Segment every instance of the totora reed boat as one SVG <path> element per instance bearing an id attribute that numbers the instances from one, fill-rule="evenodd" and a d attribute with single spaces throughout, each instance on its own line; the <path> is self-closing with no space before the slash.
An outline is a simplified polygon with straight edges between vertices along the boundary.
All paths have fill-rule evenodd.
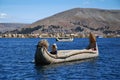
<path id="1" fill-rule="evenodd" d="M 55 53 L 55 55 L 50 53 L 49 51 L 48 53 L 47 47 L 48 49 L 48 44 L 46 40 L 41 41 L 43 40 L 41 40 L 38 44 L 37 49 L 35 55 L 35 64 L 38 65 L 44 65 L 58 63 L 73 61 L 81 60 L 86 59 L 97 57 L 99 55 L 98 51 L 98 47 L 97 45 L 95 36 L 91 33 L 90 32 L 89 43 L 90 41 L 89 45 L 86 49 L 80 50 L 58 50 L 56 55 Z"/>
<path id="2" fill-rule="evenodd" d="M 73 41 L 74 39 L 73 38 L 69 38 L 65 37 L 66 38 L 56 38 L 56 41 L 63 41 L 61 42 L 69 41 Z"/>

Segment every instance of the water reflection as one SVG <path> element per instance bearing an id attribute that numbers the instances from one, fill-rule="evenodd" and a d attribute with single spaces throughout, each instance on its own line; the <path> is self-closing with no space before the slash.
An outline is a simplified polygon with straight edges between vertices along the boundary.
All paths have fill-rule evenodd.
<path id="1" fill-rule="evenodd" d="M 89 59 L 80 61 L 70 62 L 55 64 L 48 65 L 42 66 L 35 66 L 36 71 L 37 75 L 38 80 L 39 79 L 50 80 L 54 80 L 58 79 L 56 80 L 72 79 L 81 79 L 81 78 L 83 79 L 82 75 L 83 76 L 84 76 L 83 74 L 93 73 L 94 74 L 94 76 L 97 74 L 92 72 L 94 71 L 92 70 L 96 71 L 92 68 L 95 68 L 96 64 L 96 62 L 97 58 L 93 59 Z M 89 69 L 87 72 L 86 69 L 86 67 L 89 67 Z M 86 71 L 87 73 L 85 73 Z"/>

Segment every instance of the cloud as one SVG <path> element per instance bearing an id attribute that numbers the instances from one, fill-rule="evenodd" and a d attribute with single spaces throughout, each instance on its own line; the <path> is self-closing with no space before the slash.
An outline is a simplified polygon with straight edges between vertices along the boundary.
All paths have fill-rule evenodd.
<path id="1" fill-rule="evenodd" d="M 7 18 L 9 16 L 5 13 L 0 13 L 0 18 Z"/>

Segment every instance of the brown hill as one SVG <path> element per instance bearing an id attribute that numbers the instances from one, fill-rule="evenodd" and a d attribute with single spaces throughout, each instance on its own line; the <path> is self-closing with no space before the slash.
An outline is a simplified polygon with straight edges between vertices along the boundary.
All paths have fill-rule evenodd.
<path id="1" fill-rule="evenodd" d="M 18 23 L 0 23 L 0 32 L 3 33 L 7 31 L 11 31 L 17 29 L 22 28 L 26 26 L 28 26 L 28 24 Z"/>
<path id="2" fill-rule="evenodd" d="M 23 29 L 18 33 L 23 33 L 27 31 L 29 32 L 27 33 L 62 33 L 60 32 L 68 33 L 85 32 L 93 31 L 95 32 L 107 34 L 109 33 L 116 34 L 120 34 L 120 10 L 107 10 L 99 9 L 77 8 L 73 8 L 75 9 L 68 10 L 54 15 L 44 19 L 43 20 L 39 20 L 33 23 L 29 26 L 24 29 Z M 30 31 L 28 31 L 29 29 L 27 28 L 30 28 Z M 26 29 L 28 30 L 25 30 Z"/>

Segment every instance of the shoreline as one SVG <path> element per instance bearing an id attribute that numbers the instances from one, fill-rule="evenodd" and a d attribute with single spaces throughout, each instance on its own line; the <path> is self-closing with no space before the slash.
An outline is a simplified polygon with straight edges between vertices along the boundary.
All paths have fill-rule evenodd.
<path id="1" fill-rule="evenodd" d="M 75 38 L 88 38 L 89 36 L 88 32 L 87 34 L 79 33 L 72 34 L 74 33 L 70 34 L 59 34 L 61 33 L 53 34 L 43 33 L 41 34 L 0 34 L 0 38 L 54 38 L 63 37 L 72 38 L 70 37 Z M 97 38 L 120 38 L 120 35 L 115 35 L 111 34 L 105 35 L 99 35 L 95 34 Z"/>

